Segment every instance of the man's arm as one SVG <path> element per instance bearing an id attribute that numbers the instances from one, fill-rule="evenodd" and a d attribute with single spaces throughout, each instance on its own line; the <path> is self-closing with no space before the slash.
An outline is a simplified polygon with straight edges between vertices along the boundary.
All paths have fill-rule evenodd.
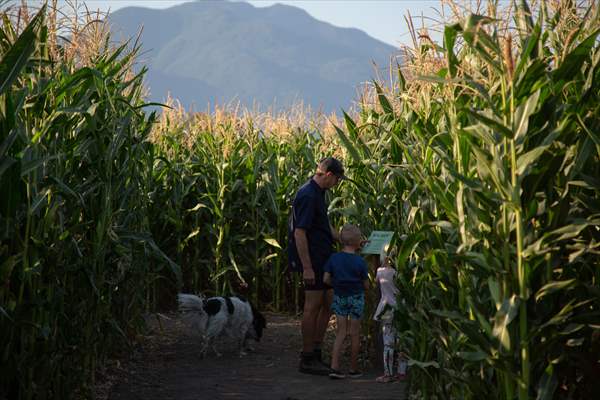
<path id="1" fill-rule="evenodd" d="M 328 285 L 332 286 L 332 278 L 330 273 L 329 272 L 325 272 L 324 274 L 323 281 L 325 283 Z"/>
<path id="2" fill-rule="evenodd" d="M 310 258 L 308 247 L 308 240 L 306 236 L 306 230 L 301 228 L 296 228 L 294 231 L 294 236 L 298 255 L 302 264 L 303 270 L 303 278 L 307 284 L 314 284 L 315 280 L 314 272 Z"/>

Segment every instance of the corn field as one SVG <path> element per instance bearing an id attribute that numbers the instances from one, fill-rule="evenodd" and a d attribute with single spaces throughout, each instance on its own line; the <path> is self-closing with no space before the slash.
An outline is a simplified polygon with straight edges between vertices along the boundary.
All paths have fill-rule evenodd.
<path id="1" fill-rule="evenodd" d="M 229 108 L 216 109 L 215 113 L 188 113 L 174 106 L 157 114 L 147 111 L 143 81 L 145 68 L 133 68 L 139 49 L 135 41 L 114 47 L 100 23 L 92 22 L 74 28 L 70 41 L 61 41 L 56 28 L 56 9 L 43 7 L 31 15 L 3 6 L 0 34 L 0 207 L 0 398 L 18 399 L 91 397 L 96 370 L 121 351 L 126 351 L 144 328 L 144 313 L 172 307 L 177 290 L 221 294 L 244 291 L 265 310 L 296 311 L 300 303 L 297 281 L 286 272 L 287 216 L 294 192 L 311 175 L 319 158 L 333 154 L 343 159 L 352 180 L 335 189 L 330 197 L 330 214 L 337 227 L 346 222 L 358 223 L 365 233 L 373 229 L 397 231 L 399 282 L 402 300 L 396 319 L 411 370 L 410 397 L 417 399 L 588 399 L 600 396 L 595 380 L 600 374 L 600 272 L 598 259 L 600 234 L 600 9 L 594 1 L 518 1 L 502 9 L 494 1 L 478 14 L 457 15 L 444 29 L 442 45 L 423 35 L 392 82 L 376 82 L 357 113 L 345 114 L 339 122 L 334 116 L 258 115 Z"/>

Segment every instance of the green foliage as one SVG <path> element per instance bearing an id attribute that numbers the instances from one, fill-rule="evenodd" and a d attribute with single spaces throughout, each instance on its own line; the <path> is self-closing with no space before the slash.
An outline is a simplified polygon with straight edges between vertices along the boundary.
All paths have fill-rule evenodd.
<path id="1" fill-rule="evenodd" d="M 46 8 L 42 8 L 17 38 L 8 17 L 0 29 L 2 61 L 0 65 L 0 186 L 0 338 L 2 344 L 0 398 L 71 398 L 77 389 L 84 395 L 93 379 L 95 368 L 112 353 L 125 346 L 142 326 L 142 313 L 153 305 L 151 298 L 157 278 L 165 276 L 176 282 L 180 269 L 160 251 L 150 235 L 146 195 L 151 182 L 145 172 L 152 163 L 151 144 L 145 140 L 154 119 L 141 113 L 141 76 L 130 79 L 126 62 L 136 53 L 126 53 L 123 47 L 96 55 L 88 67 L 80 67 L 48 57 L 45 17 Z"/>
<path id="2" fill-rule="evenodd" d="M 532 17 L 526 2 L 519 2 L 516 26 L 520 26 L 517 45 L 498 35 L 498 20 L 484 16 L 470 16 L 444 29 L 444 47 L 424 51 L 442 51 L 446 63 L 436 76 L 408 79 L 398 70 L 399 90 L 391 95 L 375 84 L 376 107 L 363 108 L 357 118 L 344 114 L 343 124 L 330 133 L 305 126 L 270 132 L 238 117 L 163 114 L 159 122 L 142 112 L 141 81 L 145 71 L 132 78 L 127 66 L 137 51 L 105 48 L 85 67 L 49 58 L 42 11 L 19 36 L 6 18 L 0 32 L 0 188 L 0 337 L 2 341 L 0 398 L 69 397 L 90 387 L 95 368 L 143 329 L 143 312 L 172 305 L 177 290 L 201 291 L 208 295 L 245 291 L 263 308 L 299 310 L 298 289 L 286 271 L 287 216 L 294 192 L 311 175 L 319 158 L 333 151 L 342 156 L 351 179 L 332 191 L 329 211 L 336 225 L 346 222 L 358 223 L 366 234 L 374 228 L 397 231 L 399 281 L 403 300 L 397 314 L 403 348 L 410 356 L 413 398 L 596 399 L 599 338 L 598 246 L 600 227 L 600 143 L 598 7 L 566 26 L 541 3 L 539 17 Z"/>
<path id="3" fill-rule="evenodd" d="M 521 41 L 514 60 L 506 60 L 503 39 L 488 32 L 495 32 L 495 21 L 484 16 L 470 16 L 444 30 L 445 54 L 449 78 L 429 77 L 407 83 L 398 98 L 426 87 L 427 112 L 420 112 L 418 105 L 402 102 L 394 109 L 376 86 L 381 111 L 363 111 L 363 121 L 354 126 L 379 162 L 372 164 L 364 152 L 357 161 L 355 144 L 341 138 L 353 160 L 359 186 L 396 182 L 396 186 L 345 192 L 371 212 L 379 209 L 383 214 L 362 221 L 406 234 L 400 245 L 398 263 L 403 304 L 399 325 L 408 325 L 403 334 L 403 346 L 410 354 L 414 373 L 410 392 L 417 398 L 500 398 L 509 399 L 592 398 L 598 396 L 595 378 L 599 358 L 598 347 L 599 310 L 597 244 L 599 239 L 600 221 L 596 201 L 600 188 L 596 179 L 600 166 L 600 154 L 595 133 L 600 126 L 597 78 L 599 74 L 598 11 L 593 6 L 571 31 L 577 33 L 566 48 L 553 48 L 546 31 L 549 21 L 532 19 L 526 3 L 522 1 L 518 13 Z M 398 218 L 385 214 L 400 205 Z M 375 151 L 375 143 L 388 142 L 384 149 Z M 482 71 L 471 71 L 473 65 L 484 66 Z M 385 202 L 376 201 L 378 196 L 388 196 Z M 514 75 L 508 65 L 517 65 Z M 391 152 L 393 142 L 399 151 Z"/>
<path id="4" fill-rule="evenodd" d="M 256 302 L 278 309 L 297 308 L 298 293 L 286 278 L 285 244 L 287 239 L 287 218 L 292 198 L 298 188 L 310 175 L 316 164 L 318 144 L 307 132 L 295 133 L 287 138 L 265 137 L 263 132 L 250 126 L 241 131 L 235 129 L 235 118 L 226 117 L 210 130 L 204 129 L 198 121 L 163 118 L 164 123 L 156 130 L 155 144 L 158 157 L 154 166 L 151 201 L 150 215 L 154 215 L 151 221 L 153 235 L 167 254 L 171 255 L 184 269 L 184 290 L 201 290 L 205 293 L 216 295 L 249 291 Z"/>

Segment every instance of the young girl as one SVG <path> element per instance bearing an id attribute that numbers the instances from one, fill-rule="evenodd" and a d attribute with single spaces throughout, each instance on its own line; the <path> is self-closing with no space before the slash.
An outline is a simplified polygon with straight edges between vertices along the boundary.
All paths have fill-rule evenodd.
<path id="1" fill-rule="evenodd" d="M 396 307 L 396 298 L 398 290 L 395 284 L 396 271 L 393 266 L 392 257 L 395 255 L 390 251 L 388 255 L 388 245 L 382 249 L 380 256 L 380 266 L 377 270 L 375 281 L 380 288 L 381 294 L 381 298 L 374 315 L 374 320 L 380 321 L 382 327 L 383 343 L 383 356 L 384 374 L 376 379 L 377 382 L 384 383 L 391 382 L 396 379 L 404 380 L 406 376 L 407 362 L 404 354 L 400 352 L 398 363 L 398 374 L 395 378 L 393 373 L 394 353 L 394 349 L 396 338 L 396 332 L 393 326 L 393 318 Z"/>
<path id="2" fill-rule="evenodd" d="M 334 379 L 341 379 L 347 376 L 340 371 L 340 359 L 342 347 L 345 338 L 349 335 L 351 339 L 351 365 L 347 377 L 356 378 L 362 375 L 358 368 L 358 356 L 360 348 L 360 340 L 359 336 L 361 320 L 364 308 L 364 293 L 368 286 L 368 274 L 366 261 L 356 253 L 362 246 L 362 234 L 358 227 L 348 224 L 343 227 L 340 233 L 340 240 L 343 246 L 342 251 L 332 255 L 325 265 L 323 281 L 333 287 L 334 295 L 332 310 L 336 316 L 336 338 L 333 346 L 330 377 Z"/>

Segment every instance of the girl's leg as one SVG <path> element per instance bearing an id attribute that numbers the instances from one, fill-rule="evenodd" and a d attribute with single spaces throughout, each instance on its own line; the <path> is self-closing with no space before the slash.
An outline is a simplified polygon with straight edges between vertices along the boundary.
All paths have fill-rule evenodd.
<path id="1" fill-rule="evenodd" d="M 360 349 L 360 331 L 361 319 L 350 319 L 350 326 L 351 348 L 351 368 L 350 366 L 351 371 L 358 371 L 358 356 Z"/>
<path id="2" fill-rule="evenodd" d="M 382 325 L 383 345 L 383 354 L 384 376 L 393 376 L 394 347 L 395 337 L 395 333 L 391 321 L 389 322 L 385 321 Z"/>
<path id="3" fill-rule="evenodd" d="M 332 355 L 331 368 L 335 370 L 339 370 L 340 364 L 340 359 L 341 351 L 343 343 L 348 331 L 348 321 L 346 316 L 336 315 L 336 323 L 337 327 L 336 332 L 336 336 L 332 351 Z"/>
<path id="4" fill-rule="evenodd" d="M 408 365 L 406 356 L 404 353 L 400 352 L 399 356 L 398 367 L 398 375 L 400 378 L 404 378 L 407 372 Z"/>

